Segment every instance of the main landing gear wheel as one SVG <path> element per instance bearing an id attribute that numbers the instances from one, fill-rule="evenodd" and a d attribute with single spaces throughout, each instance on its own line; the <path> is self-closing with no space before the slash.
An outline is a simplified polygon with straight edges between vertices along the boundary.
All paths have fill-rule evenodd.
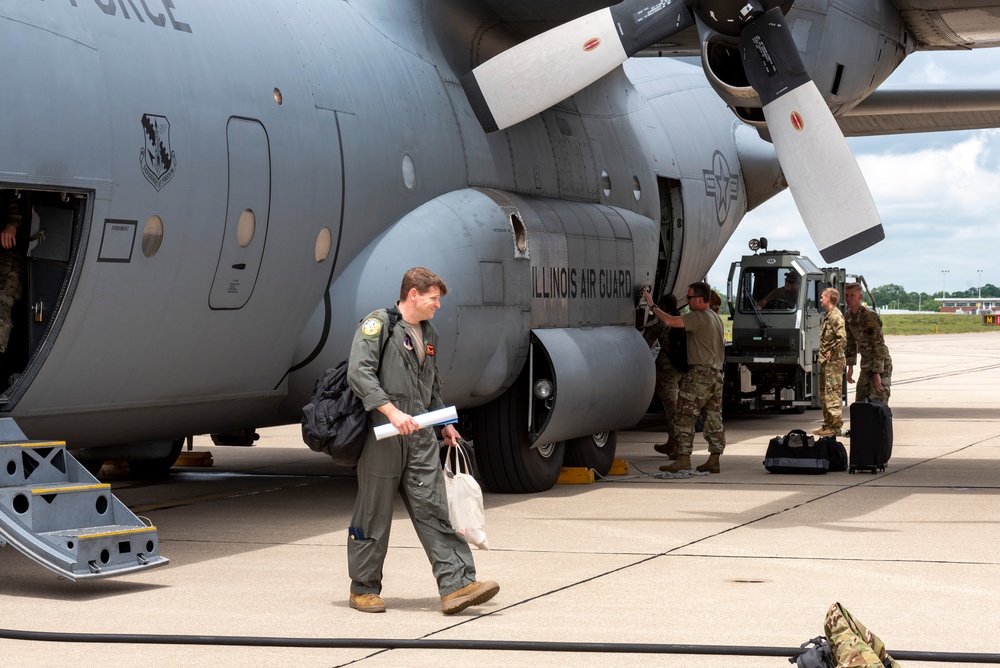
<path id="1" fill-rule="evenodd" d="M 488 404 L 475 410 L 473 417 L 473 433 L 477 464 L 484 484 L 489 490 L 499 493 L 532 493 L 545 491 L 552 488 L 558 479 L 563 460 L 565 445 L 562 441 L 532 448 L 527 435 L 527 401 L 523 376 L 502 395 Z"/>
<path id="2" fill-rule="evenodd" d="M 583 467 L 593 469 L 599 476 L 606 476 L 610 471 L 614 461 L 617 439 L 617 431 L 599 433 L 574 439 L 567 441 L 564 459 L 564 466 L 571 467 Z"/>
<path id="3" fill-rule="evenodd" d="M 151 459 L 133 460 L 128 461 L 131 476 L 136 478 L 151 479 L 165 478 L 181 454 L 185 439 L 177 439 L 171 443 L 170 451 L 163 456 Z"/>

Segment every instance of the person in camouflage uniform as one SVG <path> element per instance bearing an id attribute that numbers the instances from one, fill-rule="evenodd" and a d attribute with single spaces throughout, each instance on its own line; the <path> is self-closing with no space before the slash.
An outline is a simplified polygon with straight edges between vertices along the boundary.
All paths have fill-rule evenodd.
<path id="1" fill-rule="evenodd" d="M 860 283 L 851 283 L 846 286 L 845 299 L 848 309 L 845 320 L 847 335 L 846 351 L 847 369 L 846 375 L 848 383 L 854 383 L 853 372 L 856 356 L 860 353 L 860 373 L 857 381 L 855 401 L 873 400 L 885 403 L 889 401 L 892 367 L 892 360 L 883 336 L 881 319 L 876 313 L 861 304 L 862 290 Z"/>
<path id="2" fill-rule="evenodd" d="M 692 452 L 696 421 L 704 410 L 704 425 L 703 434 L 709 444 L 709 460 L 696 468 L 702 472 L 717 473 L 721 471 L 719 460 L 725 448 L 725 432 L 721 417 L 724 355 L 724 327 L 719 315 L 710 308 L 711 288 L 707 283 L 697 282 L 689 286 L 687 296 L 690 312 L 682 316 L 672 316 L 654 307 L 653 314 L 662 322 L 671 327 L 682 328 L 686 331 L 689 371 L 681 381 L 675 415 L 675 434 L 677 438 L 676 460 L 672 464 L 660 466 L 660 470 L 674 473 L 691 469 L 690 456 Z M 652 309 L 652 297 L 643 289 L 642 297 Z"/>
<path id="3" fill-rule="evenodd" d="M 358 490 L 347 543 L 348 565 L 351 580 L 349 606 L 362 612 L 385 612 L 386 606 L 381 597 L 383 565 L 388 549 L 395 495 L 399 490 L 418 537 L 433 568 L 444 614 L 452 614 L 490 600 L 500 589 L 496 582 L 478 582 L 469 544 L 451 527 L 438 443 L 433 428 L 421 428 L 413 416 L 444 407 L 436 361 L 437 331 L 430 322 L 448 289 L 440 278 L 423 267 L 415 267 L 404 274 L 397 308 L 401 318 L 390 334 L 387 310 L 377 310 L 362 320 L 355 333 L 348 363 L 348 383 L 371 416 L 373 426 L 391 423 L 400 434 L 378 441 L 370 430 L 357 467 Z M 456 447 L 460 435 L 453 424 L 440 428 L 445 445 Z"/>
<path id="4" fill-rule="evenodd" d="M 655 451 L 675 458 L 676 437 L 674 433 L 674 417 L 680 382 L 687 369 L 686 349 L 683 331 L 669 327 L 657 319 L 646 331 L 645 338 L 651 344 L 658 341 L 659 351 L 655 361 L 656 369 L 656 391 L 664 410 L 666 425 L 667 441 L 653 446 Z M 670 315 L 679 316 L 676 297 L 672 294 L 666 294 L 661 298 L 657 308 Z M 677 352 L 682 355 L 683 359 L 678 359 Z"/>
<path id="5" fill-rule="evenodd" d="M 23 283 L 26 266 L 25 256 L 17 247 L 24 220 L 23 209 L 23 198 L 19 192 L 7 190 L 2 192 L 2 211 L 6 213 L 6 218 L 0 231 L 0 281 L 0 353 L 5 353 L 13 326 L 12 308 L 15 301 L 21 298 L 23 291 Z"/>
<path id="6" fill-rule="evenodd" d="M 820 344 L 818 354 L 818 361 L 820 368 L 819 391 L 824 420 L 822 426 L 812 433 L 822 436 L 840 435 L 843 426 L 842 409 L 843 382 L 846 363 L 845 348 L 847 338 L 844 318 L 838 306 L 840 295 L 838 290 L 831 287 L 826 289 L 821 293 L 820 304 L 826 312 L 820 331 Z"/>

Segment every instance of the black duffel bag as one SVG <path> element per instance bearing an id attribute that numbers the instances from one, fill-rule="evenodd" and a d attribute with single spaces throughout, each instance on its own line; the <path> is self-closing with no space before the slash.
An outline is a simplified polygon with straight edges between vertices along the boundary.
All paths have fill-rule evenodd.
<path id="1" fill-rule="evenodd" d="M 831 453 L 831 443 L 837 443 L 835 437 L 822 438 L 817 441 L 810 435 L 801 430 L 795 429 L 784 435 L 770 439 L 763 464 L 770 473 L 813 474 L 824 474 L 831 470 L 839 470 L 831 467 L 831 455 L 836 460 L 840 454 L 836 452 Z"/>

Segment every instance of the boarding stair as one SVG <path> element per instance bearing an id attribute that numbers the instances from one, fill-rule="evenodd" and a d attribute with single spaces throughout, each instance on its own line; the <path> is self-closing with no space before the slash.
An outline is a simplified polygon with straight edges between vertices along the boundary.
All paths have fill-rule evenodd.
<path id="1" fill-rule="evenodd" d="M 111 493 L 110 485 L 102 483 L 72 456 L 62 441 L 35 441 L 27 439 L 10 417 L 0 420 L 0 547 L 8 543 L 36 562 L 71 580 L 78 580 L 126 574 L 168 564 L 169 560 L 160 555 L 156 527 L 146 524 Z"/>

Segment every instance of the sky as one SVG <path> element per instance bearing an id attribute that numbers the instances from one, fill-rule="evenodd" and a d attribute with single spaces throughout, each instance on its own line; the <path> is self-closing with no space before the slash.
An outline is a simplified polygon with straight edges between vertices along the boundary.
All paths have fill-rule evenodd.
<path id="1" fill-rule="evenodd" d="M 848 140 L 871 190 L 882 221 L 886 240 L 836 263 L 852 274 L 863 274 L 871 287 L 897 283 L 910 292 L 942 293 L 979 286 L 979 281 L 1000 285 L 1000 130 L 912 134 Z M 724 291 L 730 264 L 749 252 L 747 244 L 751 238 L 765 236 L 771 249 L 795 249 L 821 266 L 825 264 L 805 229 L 788 189 L 746 215 L 708 275 L 709 283 Z M 1000 48 L 958 52 L 913 53 L 909 56 L 882 86 L 976 85 L 1000 88 Z"/>

